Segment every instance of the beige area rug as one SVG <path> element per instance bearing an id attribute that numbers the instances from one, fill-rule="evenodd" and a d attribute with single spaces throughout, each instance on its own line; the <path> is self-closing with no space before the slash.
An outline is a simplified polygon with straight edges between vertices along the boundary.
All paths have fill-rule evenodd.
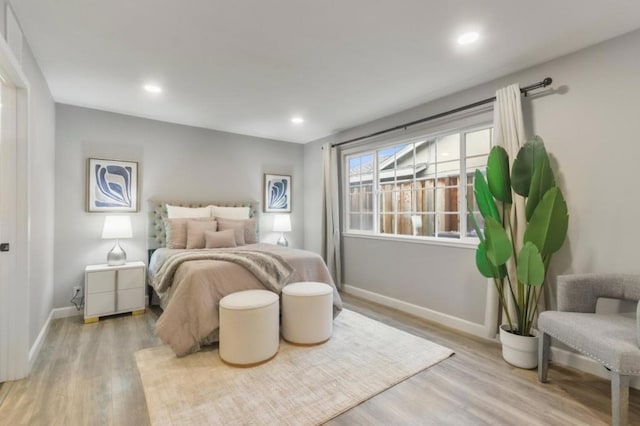
<path id="1" fill-rule="evenodd" d="M 138 351 L 135 355 L 142 380 L 151 422 L 155 425 L 309 425 L 323 423 L 413 375 L 453 355 L 451 350 L 348 310 L 344 310 L 335 321 L 332 339 L 322 345 L 310 347 L 295 346 L 282 341 L 277 356 L 270 361 L 254 368 L 233 368 L 221 362 L 216 347 L 178 359 L 167 345 Z"/>

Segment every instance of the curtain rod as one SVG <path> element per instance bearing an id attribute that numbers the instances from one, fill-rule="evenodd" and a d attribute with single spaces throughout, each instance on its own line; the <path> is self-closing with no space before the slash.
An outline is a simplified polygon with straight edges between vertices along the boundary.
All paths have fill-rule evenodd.
<path id="1" fill-rule="evenodd" d="M 368 135 L 358 137 L 330 145 L 334 147 L 350 143 L 377 136 L 397 130 L 403 129 L 411 126 L 447 116 L 493 102 L 496 100 L 496 96 L 485 99 L 469 104 L 450 110 L 410 122 L 393 127 L 378 131 Z M 553 82 L 552 78 L 548 77 L 541 81 L 521 88 L 520 92 L 527 96 L 528 92 L 540 88 L 548 87 Z"/>

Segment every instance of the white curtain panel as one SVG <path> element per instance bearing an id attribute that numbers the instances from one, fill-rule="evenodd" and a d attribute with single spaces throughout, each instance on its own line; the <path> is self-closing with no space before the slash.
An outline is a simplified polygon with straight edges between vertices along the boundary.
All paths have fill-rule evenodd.
<path id="1" fill-rule="evenodd" d="M 503 147 L 509 155 L 510 169 L 520 148 L 526 141 L 522 112 L 520 87 L 517 83 L 501 89 L 496 92 L 496 100 L 494 106 L 494 145 Z M 511 235 L 516 235 L 516 252 L 519 252 L 523 244 L 523 236 L 521 231 L 519 234 L 519 227 L 526 227 L 525 206 L 525 199 L 521 196 L 515 193 L 509 223 L 512 229 Z M 491 312 L 495 319 L 499 312 L 497 294 L 492 281 L 490 286 L 492 291 L 488 291 L 488 297 L 491 292 L 491 298 L 487 297 L 487 313 Z M 515 263 L 511 260 L 508 265 L 510 276 L 515 276 Z"/>
<path id="2" fill-rule="evenodd" d="M 341 261 L 339 195 L 338 166 L 338 159 L 337 150 L 328 143 L 323 145 L 323 222 L 322 230 L 323 242 L 323 256 L 332 275 L 337 288 L 341 288 Z"/>
<path id="3" fill-rule="evenodd" d="M 524 129 L 521 101 L 521 95 L 518 83 L 496 91 L 496 100 L 494 108 L 494 145 L 502 146 L 508 153 L 510 161 L 510 167 L 513 167 L 513 162 L 521 146 L 525 144 L 526 140 Z M 516 194 L 511 214 L 510 222 L 514 230 L 526 225 L 525 208 L 524 198 Z M 516 248 L 518 253 L 523 243 L 521 234 L 516 241 Z"/>

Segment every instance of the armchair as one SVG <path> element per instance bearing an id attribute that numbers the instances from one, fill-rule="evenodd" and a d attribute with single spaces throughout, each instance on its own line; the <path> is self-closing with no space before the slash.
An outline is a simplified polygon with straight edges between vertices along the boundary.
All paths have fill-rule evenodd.
<path id="1" fill-rule="evenodd" d="M 612 412 L 612 425 L 627 425 L 628 415 L 629 381 L 631 376 L 640 375 L 640 315 L 634 319 L 620 315 L 595 313 L 597 300 L 602 297 L 635 301 L 640 300 L 640 275 L 604 274 L 559 275 L 557 284 L 558 311 L 546 311 L 541 313 L 538 320 L 538 327 L 540 331 L 538 377 L 540 382 L 546 382 L 549 358 L 550 336 L 598 362 L 610 370 L 611 378 Z M 636 312 L 640 314 L 640 303 Z"/>

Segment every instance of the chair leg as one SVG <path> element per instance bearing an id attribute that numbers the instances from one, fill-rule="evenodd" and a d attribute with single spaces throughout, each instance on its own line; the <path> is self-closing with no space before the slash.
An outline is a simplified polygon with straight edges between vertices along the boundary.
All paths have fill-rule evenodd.
<path id="1" fill-rule="evenodd" d="M 627 425 L 628 419 L 629 386 L 630 376 L 620 374 L 612 371 L 611 373 L 612 423 L 613 426 L 623 426 Z"/>
<path id="2" fill-rule="evenodd" d="M 538 355 L 538 377 L 539 381 L 543 383 L 547 381 L 547 375 L 549 358 L 550 346 L 550 335 L 542 332 L 540 336 L 539 342 Z"/>

